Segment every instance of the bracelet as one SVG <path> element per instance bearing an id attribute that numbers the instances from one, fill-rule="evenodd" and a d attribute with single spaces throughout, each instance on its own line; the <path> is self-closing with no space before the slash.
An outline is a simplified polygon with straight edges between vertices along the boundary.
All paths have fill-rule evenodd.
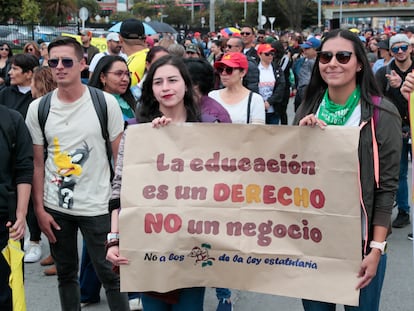
<path id="1" fill-rule="evenodd" d="M 119 246 L 119 240 L 115 239 L 114 240 L 108 241 L 105 242 L 105 248 L 107 252 L 108 250 L 108 249 L 114 246 Z"/>

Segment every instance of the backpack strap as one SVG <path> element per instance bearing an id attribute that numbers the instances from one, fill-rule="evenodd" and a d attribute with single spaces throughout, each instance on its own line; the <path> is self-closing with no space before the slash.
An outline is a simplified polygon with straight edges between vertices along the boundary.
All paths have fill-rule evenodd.
<path id="1" fill-rule="evenodd" d="M 254 92 L 250 91 L 248 99 L 247 112 L 247 124 L 251 123 L 250 122 L 250 114 L 251 102 L 253 93 Z"/>
<path id="2" fill-rule="evenodd" d="M 378 146 L 376 136 L 376 128 L 379 118 L 379 108 L 381 101 L 381 97 L 377 96 L 373 96 L 371 97 L 374 107 L 373 116 L 372 118 L 371 127 L 373 146 L 374 168 L 375 181 L 377 186 L 378 189 L 379 187 L 379 159 Z"/>
<path id="3" fill-rule="evenodd" d="M 40 100 L 38 108 L 38 118 L 40 129 L 41 129 L 44 141 L 44 147 L 47 152 L 47 150 L 48 142 L 45 135 L 45 125 L 49 114 L 51 101 L 51 97 L 53 93 L 53 91 L 51 91 L 43 96 Z"/>

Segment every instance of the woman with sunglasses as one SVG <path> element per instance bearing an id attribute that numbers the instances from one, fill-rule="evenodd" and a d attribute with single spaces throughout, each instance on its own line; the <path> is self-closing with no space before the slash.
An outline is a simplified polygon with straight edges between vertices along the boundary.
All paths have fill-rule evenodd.
<path id="1" fill-rule="evenodd" d="M 259 94 L 249 91 L 243 84 L 243 78 L 246 74 L 248 69 L 248 62 L 246 57 L 243 53 L 237 52 L 231 52 L 223 55 L 222 59 L 214 64 L 214 66 L 220 76 L 221 81 L 224 87 L 223 89 L 211 91 L 208 96 L 211 97 L 221 104 L 228 112 L 232 120 L 232 123 L 247 124 L 265 124 L 265 107 L 263 99 Z"/>
<path id="2" fill-rule="evenodd" d="M 1 43 L 0 44 L 0 90 L 4 88 L 5 86 L 9 85 L 10 79 L 8 73 L 10 69 L 11 64 L 10 63 L 10 58 L 14 55 L 10 46 L 7 42 L 3 42 Z"/>
<path id="3" fill-rule="evenodd" d="M 170 123 L 193 122 L 201 122 L 201 116 L 198 105 L 195 100 L 191 77 L 181 58 L 168 55 L 162 57 L 153 63 L 150 68 L 143 86 L 143 91 L 136 121 L 140 123 L 152 123 L 154 127 L 164 126 Z M 198 311 L 203 310 L 205 287 L 192 287 L 174 290 L 166 293 L 147 292 L 142 295 L 143 309 L 149 311 L 181 310 L 190 311 Z M 124 137 L 120 143 L 113 183 L 112 198 L 109 205 L 112 217 L 111 232 L 119 232 L 119 224 L 120 200 L 120 192 L 122 180 Z M 128 259 L 119 254 L 119 240 L 116 236 L 107 243 L 107 259 L 116 266 L 123 264 L 128 264 Z"/>
<path id="4" fill-rule="evenodd" d="M 318 126 L 322 129 L 327 126 L 333 125 L 342 126 L 358 126 L 360 130 L 360 139 L 358 152 L 360 168 L 361 210 L 363 216 L 362 257 L 358 276 L 355 280 L 355 287 L 360 290 L 359 307 L 345 306 L 345 310 L 378 311 L 381 291 L 385 273 L 387 257 L 385 253 L 386 239 L 390 231 L 391 216 L 395 193 L 398 186 L 399 165 L 401 150 L 401 121 L 397 109 L 387 100 L 381 97 L 363 46 L 358 37 L 350 31 L 337 29 L 327 34 L 322 43 L 312 75 L 311 80 L 303 102 L 296 113 L 294 124 L 301 126 Z M 307 300 L 303 299 L 303 306 L 306 311 L 316 310 L 325 311 L 335 310 L 335 305 L 330 303 Z"/>
<path id="5" fill-rule="evenodd" d="M 23 49 L 23 53 L 25 53 L 30 54 L 34 56 L 39 60 L 41 56 L 41 53 L 37 44 L 33 41 L 28 41 L 30 42 L 26 43 Z"/>

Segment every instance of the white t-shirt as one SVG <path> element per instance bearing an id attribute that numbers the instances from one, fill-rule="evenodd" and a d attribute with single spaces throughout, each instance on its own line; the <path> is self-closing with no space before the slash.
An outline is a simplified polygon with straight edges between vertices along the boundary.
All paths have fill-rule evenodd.
<path id="1" fill-rule="evenodd" d="M 228 112 L 231 118 L 232 123 L 245 124 L 247 123 L 247 118 L 248 96 L 238 103 L 229 105 L 224 102 L 220 95 L 220 90 L 213 90 L 207 95 L 214 99 L 222 105 Z M 262 97 L 258 94 L 253 92 L 252 95 L 250 110 L 250 124 L 265 124 L 265 112 L 264 101 Z"/>
<path id="2" fill-rule="evenodd" d="M 108 213 L 108 203 L 111 195 L 110 172 L 105 143 L 96 111 L 92 102 L 89 90 L 85 88 L 83 95 L 75 102 L 68 104 L 62 103 L 58 98 L 55 90 L 51 98 L 50 111 L 45 126 L 45 135 L 48 142 L 48 155 L 45 165 L 44 196 L 44 206 L 63 213 L 79 216 L 96 216 Z M 104 93 L 107 105 L 108 117 L 108 131 L 110 141 L 114 141 L 123 130 L 124 123 L 121 110 L 115 98 L 108 93 Z M 38 116 L 38 106 L 41 99 L 37 99 L 30 104 L 27 114 L 26 122 L 35 145 L 44 145 L 43 135 L 39 125 Z"/>
<path id="3" fill-rule="evenodd" d="M 272 96 L 275 85 L 276 80 L 275 77 L 273 70 L 273 66 L 270 64 L 266 69 L 261 63 L 258 65 L 259 73 L 260 73 L 258 86 L 260 95 L 262 96 L 265 101 L 269 99 Z M 267 111 L 269 113 L 273 113 L 274 111 L 274 107 L 270 106 Z"/>

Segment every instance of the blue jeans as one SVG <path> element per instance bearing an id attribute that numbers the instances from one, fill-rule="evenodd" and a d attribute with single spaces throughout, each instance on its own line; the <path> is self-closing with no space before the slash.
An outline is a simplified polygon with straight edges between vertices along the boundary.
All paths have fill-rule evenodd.
<path id="1" fill-rule="evenodd" d="M 177 304 L 169 304 L 163 301 L 152 296 L 149 296 L 145 294 L 142 295 L 142 299 L 143 309 L 147 311 L 203 311 L 205 288 L 203 287 L 193 287 L 191 288 L 186 288 L 180 290 L 179 300 Z"/>
<path id="2" fill-rule="evenodd" d="M 218 300 L 227 299 L 231 297 L 231 291 L 227 288 L 216 288 L 216 296 Z"/>
<path id="3" fill-rule="evenodd" d="M 278 125 L 280 121 L 280 118 L 278 113 L 276 112 L 272 112 L 270 113 L 266 113 L 265 119 L 266 117 L 265 123 L 267 124 Z"/>
<path id="4" fill-rule="evenodd" d="M 399 185 L 396 197 L 396 202 L 398 205 L 398 209 L 403 211 L 409 214 L 410 208 L 408 198 L 409 194 L 408 187 L 408 155 L 410 146 L 407 138 L 403 138 L 402 150 L 400 164 L 399 181 Z"/>
<path id="5" fill-rule="evenodd" d="M 9 237 L 8 228 L 6 228 L 6 224 L 9 218 L 7 215 L 0 215 L 0 310 L 8 311 L 12 311 L 13 307 L 12 306 L 12 291 L 10 287 L 9 288 L 10 267 L 4 257 L 1 253 L 1 250 L 7 245 Z"/>
<path id="6" fill-rule="evenodd" d="M 377 269 L 377 273 L 368 286 L 364 288 L 360 291 L 359 303 L 359 307 L 349 306 L 345 306 L 345 311 L 378 311 L 379 309 L 380 299 L 382 287 L 385 275 L 386 266 L 387 258 L 387 254 L 382 255 Z M 336 305 L 332 303 L 321 302 L 317 301 L 307 300 L 303 299 L 302 302 L 305 311 L 336 311 Z"/>
<path id="7" fill-rule="evenodd" d="M 80 273 L 79 277 L 81 297 L 80 300 L 82 302 L 95 303 L 100 302 L 100 291 L 102 285 L 96 274 L 88 252 L 86 246 L 85 241 L 83 241 L 83 247 L 82 252 Z"/>
<path id="8" fill-rule="evenodd" d="M 90 256 L 92 262 L 98 277 L 104 286 L 110 310 L 118 310 L 120 311 L 129 310 L 128 298 L 126 293 L 120 293 L 120 283 L 119 276 L 112 271 L 112 266 L 106 259 L 106 253 L 104 245 L 107 234 L 110 230 L 109 214 L 90 217 L 74 216 L 62 213 L 46 208 L 47 212 L 52 215 L 61 228 L 61 230 L 53 230 L 57 239 L 56 243 L 50 244 L 51 252 L 56 265 L 58 278 L 58 287 L 62 311 L 80 311 L 80 290 L 78 276 L 78 270 L 79 262 L 77 240 L 78 230 L 80 229 Z"/>

